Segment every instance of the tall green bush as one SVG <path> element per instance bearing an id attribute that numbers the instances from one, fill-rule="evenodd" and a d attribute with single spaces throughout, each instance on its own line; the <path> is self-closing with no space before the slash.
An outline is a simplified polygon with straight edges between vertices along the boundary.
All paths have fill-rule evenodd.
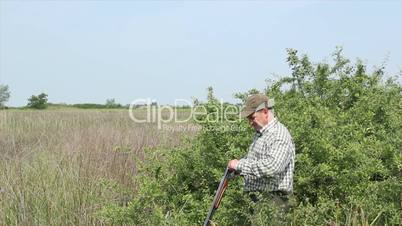
<path id="1" fill-rule="evenodd" d="M 9 100 L 10 96 L 9 86 L 7 85 L 1 85 L 0 83 L 0 109 L 1 109 L 5 107 L 5 103 Z"/>
<path id="2" fill-rule="evenodd" d="M 37 96 L 33 95 L 28 99 L 28 102 L 27 107 L 37 109 L 46 109 L 48 106 L 48 95 L 44 93 L 42 93 L 38 95 Z"/>
<path id="3" fill-rule="evenodd" d="M 381 225 L 386 223 L 398 224 L 400 206 L 399 199 L 401 182 L 399 176 L 401 164 L 400 152 L 402 119 L 401 114 L 401 90 L 399 85 L 391 78 L 383 82 L 384 67 L 377 68 L 371 73 L 367 72 L 366 67 L 359 59 L 355 65 L 351 65 L 350 61 L 342 56 L 342 49 L 338 48 L 333 55 L 335 64 L 331 65 L 324 63 L 312 64 L 306 55 L 299 57 L 296 50 L 288 49 L 288 61 L 292 71 L 292 76 L 284 78 L 280 81 L 268 87 L 268 94 L 276 99 L 278 116 L 289 128 L 294 138 L 297 149 L 297 158 L 295 176 L 295 196 L 303 208 L 298 209 L 294 212 L 303 212 L 306 205 L 310 205 L 318 211 L 321 205 L 328 205 L 327 211 L 320 216 L 324 219 L 316 221 L 340 221 L 344 223 L 350 221 L 350 213 L 355 212 L 354 217 L 359 217 L 370 223 L 374 221 Z M 360 210 L 364 210 L 364 217 L 361 216 Z M 287 89 L 282 88 L 287 85 Z"/>
<path id="4" fill-rule="evenodd" d="M 334 54 L 334 64 L 321 63 L 313 64 L 306 55 L 299 56 L 296 50 L 288 49 L 288 61 L 292 72 L 291 76 L 283 78 L 267 87 L 266 92 L 269 97 L 274 98 L 276 103 L 275 112 L 280 121 L 288 127 L 294 139 L 297 151 L 295 173 L 293 207 L 287 217 L 288 222 L 297 225 L 320 225 L 331 224 L 354 225 L 370 223 L 379 225 L 399 223 L 399 194 L 401 183 L 399 176 L 401 161 L 399 151 L 401 140 L 401 88 L 393 79 L 383 80 L 384 67 L 379 68 L 369 73 L 362 61 L 352 64 L 341 55 L 342 49 L 337 49 Z M 196 137 L 177 149 L 165 149 L 149 150 L 138 176 L 138 188 L 137 195 L 127 207 L 120 207 L 113 204 L 105 208 L 101 215 L 107 221 L 115 223 L 131 223 L 139 225 L 201 225 L 207 212 L 222 173 L 229 159 L 240 158 L 245 155 L 253 133 L 245 121 L 234 120 L 229 122 L 218 113 L 228 105 L 220 105 L 209 88 L 208 101 L 205 105 L 208 115 L 199 116 L 204 119 L 200 124 L 203 128 Z M 242 194 L 242 180 L 238 178 L 231 181 L 220 208 L 214 217 L 214 221 L 219 225 L 275 225 L 277 220 L 274 209 L 263 202 L 256 206 Z M 249 211 L 251 205 L 255 210 L 255 215 L 250 215 Z M 242 100 L 247 95 L 237 94 Z"/>

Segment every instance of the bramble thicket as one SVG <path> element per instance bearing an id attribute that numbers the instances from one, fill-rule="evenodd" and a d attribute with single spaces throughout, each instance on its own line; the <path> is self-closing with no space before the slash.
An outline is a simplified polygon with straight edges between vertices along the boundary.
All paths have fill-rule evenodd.
<path id="1" fill-rule="evenodd" d="M 400 153 L 402 113 L 401 88 L 396 79 L 384 74 L 384 65 L 369 71 L 365 64 L 358 59 L 354 64 L 343 56 L 341 48 L 337 48 L 333 55 L 333 63 L 311 63 L 308 56 L 298 54 L 296 50 L 288 49 L 288 61 L 291 71 L 291 75 L 269 84 L 265 91 L 268 96 L 275 99 L 275 113 L 281 122 L 287 126 L 293 137 L 296 147 L 296 160 L 294 188 L 291 210 L 287 216 L 287 223 L 295 225 L 394 225 L 400 223 L 401 163 Z M 200 123 L 202 130 L 193 138 L 189 138 L 182 146 L 172 149 L 148 149 L 136 179 L 138 184 L 135 198 L 126 206 L 110 203 L 98 213 L 104 222 L 113 223 L 148 225 L 201 225 L 205 217 L 222 174 L 229 159 L 240 158 L 246 154 L 253 132 L 245 121 L 228 122 L 224 120 L 216 120 L 216 122 L 206 121 Z M 276 209 L 263 203 L 254 204 L 243 195 L 241 177 L 231 180 L 220 207 L 212 220 L 218 225 L 275 225 L 277 220 Z M 211 117 L 221 117 L 213 112 L 220 106 L 210 88 L 206 107 Z M 253 218 L 249 213 L 250 206 L 257 210 Z M 236 96 L 244 99 L 247 93 Z"/>

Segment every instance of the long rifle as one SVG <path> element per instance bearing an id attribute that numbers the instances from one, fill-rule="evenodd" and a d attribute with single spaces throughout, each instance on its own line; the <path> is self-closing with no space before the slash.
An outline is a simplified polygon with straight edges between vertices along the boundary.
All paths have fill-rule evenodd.
<path id="1" fill-rule="evenodd" d="M 212 219 L 212 217 L 216 210 L 219 206 L 224 193 L 228 185 L 228 180 L 232 178 L 232 176 L 228 168 L 226 168 L 225 172 L 216 191 L 215 196 L 208 214 L 207 217 L 204 222 L 204 226 L 209 226 Z"/>

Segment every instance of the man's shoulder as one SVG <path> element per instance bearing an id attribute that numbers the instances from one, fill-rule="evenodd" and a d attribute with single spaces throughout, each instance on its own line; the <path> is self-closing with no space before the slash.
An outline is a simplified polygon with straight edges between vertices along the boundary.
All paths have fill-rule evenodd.
<path id="1" fill-rule="evenodd" d="M 278 121 L 277 125 L 277 129 L 280 130 L 287 131 L 285 132 L 289 133 L 289 131 L 285 125 L 279 121 Z"/>
<path id="2" fill-rule="evenodd" d="M 278 121 L 275 127 L 272 131 L 272 133 L 271 135 L 273 136 L 277 139 L 281 140 L 285 139 L 286 140 L 290 138 L 291 140 L 291 135 L 289 131 L 286 126 L 279 121 Z"/>

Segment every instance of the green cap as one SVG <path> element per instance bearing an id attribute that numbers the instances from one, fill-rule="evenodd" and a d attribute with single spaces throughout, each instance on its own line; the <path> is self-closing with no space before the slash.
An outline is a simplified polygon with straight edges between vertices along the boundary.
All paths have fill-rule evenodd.
<path id="1" fill-rule="evenodd" d="M 269 109 L 273 107 L 273 102 L 269 100 L 267 96 L 262 94 L 255 94 L 248 97 L 243 108 L 241 112 L 241 117 L 245 118 L 258 111 L 263 109 L 264 108 L 269 108 Z"/>

